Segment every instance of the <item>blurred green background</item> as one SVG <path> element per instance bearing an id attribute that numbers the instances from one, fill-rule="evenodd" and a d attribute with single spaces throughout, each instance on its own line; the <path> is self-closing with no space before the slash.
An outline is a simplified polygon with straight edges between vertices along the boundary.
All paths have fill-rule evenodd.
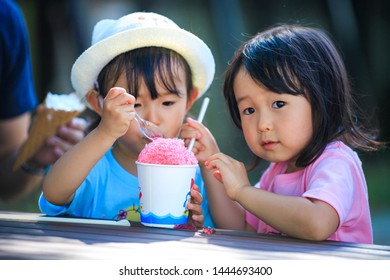
<path id="1" fill-rule="evenodd" d="M 251 156 L 243 138 L 233 125 L 228 115 L 221 93 L 222 78 L 223 72 L 235 49 L 248 37 L 276 23 L 300 23 L 325 29 L 333 39 L 342 54 L 348 70 L 354 90 L 358 93 L 360 102 L 368 114 L 373 114 L 381 129 L 381 140 L 388 140 L 390 135 L 389 111 L 390 103 L 390 41 L 389 22 L 390 1 L 380 0 L 363 1 L 339 0 L 302 0 L 292 1 L 266 0 L 200 0 L 196 1 L 176 0 L 141 0 L 137 1 L 113 0 L 18 0 L 25 14 L 30 34 L 37 94 L 42 101 L 47 92 L 64 93 L 72 91 L 70 80 L 70 70 L 74 61 L 90 44 L 93 25 L 102 18 L 116 18 L 134 11 L 153 11 L 164 15 L 175 21 L 178 25 L 202 38 L 210 47 L 216 59 L 216 75 L 213 85 L 205 95 L 211 98 L 210 106 L 204 122 L 214 134 L 222 151 L 248 164 Z M 374 232 L 374 242 L 378 244 L 390 244 L 390 152 L 386 150 L 373 154 L 361 154 L 368 185 Z M 0 204 L 0 209 L 39 212 L 37 205 L 39 190 L 27 198 L 16 203 Z M 261 166 L 249 174 L 254 184 L 260 175 Z M 196 116 L 201 102 L 197 102 L 192 111 Z"/>

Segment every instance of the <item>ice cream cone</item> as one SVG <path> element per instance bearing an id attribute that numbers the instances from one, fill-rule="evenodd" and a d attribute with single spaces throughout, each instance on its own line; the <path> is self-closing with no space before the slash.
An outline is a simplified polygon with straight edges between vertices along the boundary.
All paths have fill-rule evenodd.
<path id="1" fill-rule="evenodd" d="M 45 101 L 45 106 L 38 111 L 30 129 L 29 137 L 22 147 L 17 159 L 13 167 L 14 171 L 35 154 L 42 146 L 46 140 L 55 135 L 59 127 L 69 122 L 83 111 L 84 107 L 80 107 L 78 103 L 74 106 L 79 110 L 65 110 L 63 106 L 65 99 L 73 101 L 74 97 L 68 98 L 64 95 L 60 96 L 49 93 Z M 56 105 L 53 106 L 53 100 L 62 104 L 57 106 L 62 109 L 55 109 Z"/>
<path id="2" fill-rule="evenodd" d="M 56 110 L 49 108 L 44 108 L 38 112 L 36 118 L 33 123 L 27 140 L 24 144 L 14 165 L 14 171 L 18 168 L 39 150 L 44 143 L 46 139 L 47 139 L 55 135 L 59 127 L 69 122 L 81 112 L 77 111 L 72 111 Z"/>

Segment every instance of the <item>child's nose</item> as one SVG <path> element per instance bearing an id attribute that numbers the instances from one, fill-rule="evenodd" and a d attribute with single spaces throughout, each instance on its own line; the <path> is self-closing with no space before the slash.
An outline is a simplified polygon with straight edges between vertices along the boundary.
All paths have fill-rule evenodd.
<path id="1" fill-rule="evenodd" d="M 261 133 L 266 132 L 272 130 L 272 120 L 270 115 L 266 113 L 263 113 L 259 115 L 258 124 L 258 131 Z"/>
<path id="2" fill-rule="evenodd" d="M 157 125 L 159 124 L 159 119 L 157 110 L 154 108 L 148 108 L 141 111 L 141 117 L 148 121 L 149 121 Z"/>

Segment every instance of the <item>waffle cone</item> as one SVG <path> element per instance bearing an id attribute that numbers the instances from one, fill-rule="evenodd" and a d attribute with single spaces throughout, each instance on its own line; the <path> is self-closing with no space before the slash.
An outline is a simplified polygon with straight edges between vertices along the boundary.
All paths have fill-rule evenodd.
<path id="1" fill-rule="evenodd" d="M 59 127 L 69 122 L 75 117 L 81 113 L 81 111 L 71 111 L 57 110 L 50 108 L 43 107 L 42 109 L 38 111 L 30 130 L 29 136 L 27 140 L 22 147 L 17 159 L 13 167 L 14 171 L 18 168 L 25 162 L 33 156 L 42 146 L 46 140 L 55 135 Z"/>

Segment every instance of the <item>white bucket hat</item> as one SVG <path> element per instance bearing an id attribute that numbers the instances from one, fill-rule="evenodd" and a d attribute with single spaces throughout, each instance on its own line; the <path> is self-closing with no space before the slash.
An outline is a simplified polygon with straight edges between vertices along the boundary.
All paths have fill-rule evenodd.
<path id="1" fill-rule="evenodd" d="M 173 50 L 180 54 L 188 63 L 192 73 L 194 87 L 198 89 L 198 99 L 208 89 L 214 77 L 215 71 L 215 64 L 213 56 L 209 48 L 203 41 L 193 34 L 179 27 L 171 20 L 159 14 L 148 12 L 137 12 L 122 17 L 116 20 L 106 19 L 99 21 L 94 28 L 92 38 L 92 45 L 80 55 L 73 65 L 71 72 L 71 82 L 76 92 L 83 101 L 85 96 L 89 90 L 93 89 L 98 76 L 102 69 L 114 58 L 123 53 L 134 49 L 151 46 L 156 47 L 162 47 Z"/>

